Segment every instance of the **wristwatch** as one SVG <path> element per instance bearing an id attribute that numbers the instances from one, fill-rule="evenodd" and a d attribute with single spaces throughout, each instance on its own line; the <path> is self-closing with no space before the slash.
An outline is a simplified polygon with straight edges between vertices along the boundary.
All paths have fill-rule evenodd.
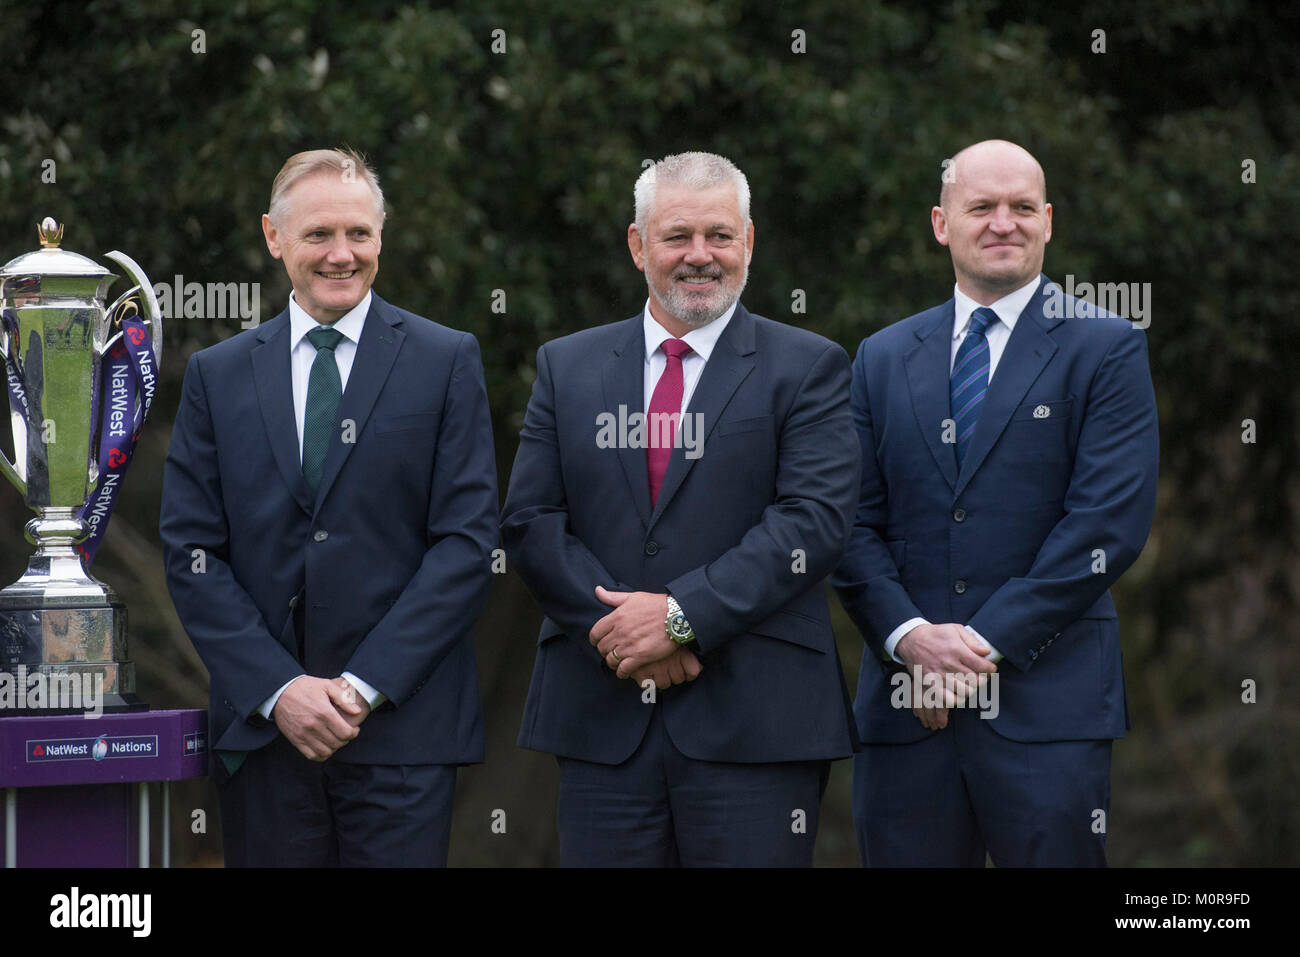
<path id="1" fill-rule="evenodd" d="M 695 640 L 695 635 L 680 606 L 676 599 L 670 595 L 667 597 L 668 612 L 665 625 L 667 636 L 674 641 L 683 645 Z"/>

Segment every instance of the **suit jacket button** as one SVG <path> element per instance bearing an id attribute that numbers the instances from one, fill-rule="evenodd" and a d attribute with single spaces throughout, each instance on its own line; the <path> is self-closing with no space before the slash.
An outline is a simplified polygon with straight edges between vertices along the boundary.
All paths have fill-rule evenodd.
<path id="1" fill-rule="evenodd" d="M 964 594 L 967 589 L 967 583 L 963 580 L 957 580 L 953 587 L 956 594 Z"/>
<path id="2" fill-rule="evenodd" d="M 313 535 L 313 540 L 318 543 L 326 541 L 328 538 L 328 532 L 324 530 L 316 530 Z"/>
<path id="3" fill-rule="evenodd" d="M 653 556 L 657 554 L 659 550 L 658 544 L 654 541 L 648 541 L 644 547 L 644 553 L 649 556 Z"/>
<path id="4" fill-rule="evenodd" d="M 964 522 L 966 515 L 965 509 L 960 508 L 956 508 L 953 513 L 953 517 L 954 521 L 959 523 Z"/>

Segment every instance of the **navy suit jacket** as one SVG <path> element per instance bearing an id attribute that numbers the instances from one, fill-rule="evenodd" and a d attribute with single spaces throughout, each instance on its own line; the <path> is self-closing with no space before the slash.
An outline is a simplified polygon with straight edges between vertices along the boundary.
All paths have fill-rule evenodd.
<path id="1" fill-rule="evenodd" d="M 891 707 L 891 677 L 903 667 L 884 659 L 883 643 L 893 629 L 914 617 L 969 625 L 1006 656 L 999 664 L 999 712 L 991 726 L 1007 738 L 1023 741 L 1121 738 L 1128 726 L 1118 622 L 1108 587 L 1133 563 L 1147 539 L 1155 503 L 1158 453 L 1157 418 L 1144 333 L 1128 322 L 1067 296 L 1046 277 L 1018 319 L 989 387 L 962 469 L 941 424 L 949 417 L 949 381 L 954 300 L 895 323 L 862 342 L 853 365 L 852 408 L 863 457 L 861 493 L 850 545 L 832 581 L 867 643 L 854 709 L 864 742 L 904 744 L 928 733 L 909 708 Z"/>
<path id="2" fill-rule="evenodd" d="M 849 361 L 843 348 L 815 334 L 750 314 L 739 304 L 705 366 L 686 413 L 702 413 L 706 440 L 697 459 L 674 448 L 657 504 L 651 508 L 645 448 L 601 448 L 597 441 L 598 415 L 643 412 L 645 353 L 642 315 L 547 342 L 537 353 L 537 375 L 504 508 L 502 532 L 508 554 L 545 614 L 519 740 L 521 746 L 599 763 L 619 764 L 636 751 L 653 713 L 636 682 L 617 678 L 588 639 L 590 628 L 612 609 L 597 601 L 594 587 L 672 593 L 698 637 L 690 646 L 704 669 L 698 680 L 657 692 L 666 727 L 676 747 L 691 758 L 735 763 L 827 759 L 849 756 L 857 745 L 847 692 L 829 620 L 823 580 L 841 556 L 853 517 L 859 461 L 848 406 Z"/>
<path id="3" fill-rule="evenodd" d="M 210 742 L 214 749 L 241 751 L 262 748 L 280 732 L 254 711 L 285 682 L 300 673 L 329 678 L 349 670 L 388 697 L 332 760 L 376 764 L 480 762 L 483 756 L 483 727 L 471 630 L 489 592 L 498 503 L 490 418 L 478 345 L 474 337 L 398 309 L 374 294 L 339 409 L 340 424 L 355 423 L 352 443 L 340 438 L 328 453 L 314 504 L 302 477 L 292 395 L 289 312 L 190 357 L 165 469 L 160 527 L 169 589 L 181 620 L 210 673 Z M 301 615 L 303 654 L 297 648 L 294 613 Z"/>

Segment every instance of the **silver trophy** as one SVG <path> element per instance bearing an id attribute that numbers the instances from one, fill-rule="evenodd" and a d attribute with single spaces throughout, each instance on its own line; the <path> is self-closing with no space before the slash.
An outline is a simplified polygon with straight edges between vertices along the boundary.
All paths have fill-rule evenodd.
<path id="1" fill-rule="evenodd" d="M 22 578 L 0 592 L 0 671 L 25 678 L 30 689 L 43 688 L 42 700 L 4 709 L 0 714 L 59 714 L 102 706 L 104 711 L 147 710 L 135 693 L 134 665 L 127 658 L 126 608 L 111 587 L 88 575 L 76 547 L 92 533 L 90 523 L 78 516 L 98 481 L 101 359 L 123 333 L 118 324 L 125 311 L 136 311 L 149 330 L 157 361 L 162 358 L 162 318 L 151 283 L 133 259 L 118 251 L 106 253 L 135 284 L 106 308 L 106 292 L 118 277 L 91 259 L 60 248 L 63 228 L 47 217 L 38 229 L 42 249 L 15 258 L 0 269 L 0 344 L 9 399 L 14 455 L 11 463 L 0 449 L 0 469 L 38 515 L 25 526 L 26 539 L 37 548 Z M 101 687 L 97 702 L 77 705 L 75 691 Z"/>

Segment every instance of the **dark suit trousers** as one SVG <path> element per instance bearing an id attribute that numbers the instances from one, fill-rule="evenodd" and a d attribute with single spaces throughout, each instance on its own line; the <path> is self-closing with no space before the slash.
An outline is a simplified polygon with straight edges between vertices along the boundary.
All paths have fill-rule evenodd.
<path id="1" fill-rule="evenodd" d="M 250 754 L 234 776 L 217 785 L 221 808 L 226 867 L 374 867 L 427 867 L 446 866 L 456 771 L 452 765 L 369 765 L 344 763 L 334 759 L 319 763 L 308 760 L 281 735 L 269 745 Z"/>
<path id="2" fill-rule="evenodd" d="M 855 758 L 852 804 L 863 866 L 984 867 L 986 851 L 996 866 L 1104 866 L 1109 797 L 1110 740 L 1019 742 L 1000 736 L 976 710 L 951 709 L 947 727 L 911 744 L 868 744 Z"/>
<path id="3" fill-rule="evenodd" d="M 829 761 L 787 762 L 756 764 L 713 762 L 689 758 L 674 746 L 664 726 L 661 704 L 655 704 L 650 726 L 636 752 L 620 765 L 604 765 L 559 756 L 560 778 L 557 812 L 562 864 L 566 866 L 655 867 L 678 866 L 767 866 L 806 867 L 812 864 L 821 798 L 829 775 Z"/>

